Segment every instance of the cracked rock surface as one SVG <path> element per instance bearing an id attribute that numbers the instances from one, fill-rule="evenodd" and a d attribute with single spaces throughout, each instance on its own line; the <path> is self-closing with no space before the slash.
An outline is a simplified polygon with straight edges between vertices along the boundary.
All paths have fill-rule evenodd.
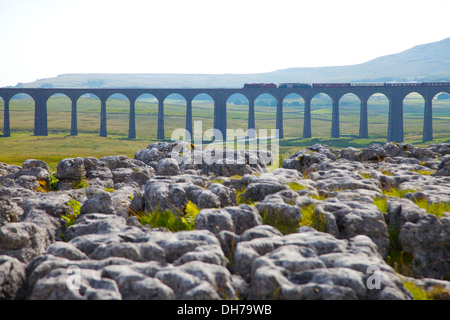
<path id="1" fill-rule="evenodd" d="M 210 164 L 195 163 L 196 152 L 183 154 L 181 163 L 172 157 L 174 151 L 193 149 L 191 144 L 178 141 L 153 143 L 143 150 L 136 151 L 135 157 L 117 156 L 62 159 L 52 174 L 44 161 L 31 159 L 20 166 L 0 163 L 0 300 L 23 299 L 39 300 L 56 299 L 90 300 L 251 299 L 293 299 L 409 300 L 413 297 L 403 284 L 410 281 L 427 291 L 440 287 L 441 297 L 448 298 L 450 286 L 450 144 L 434 144 L 424 148 L 394 143 L 376 144 L 364 149 L 347 148 L 342 150 L 316 145 L 299 150 L 283 161 L 280 168 L 274 169 L 266 165 L 267 159 L 257 152 L 235 152 L 230 159 Z M 195 205 L 198 209 L 192 230 L 174 232 L 164 228 L 141 224 L 136 214 L 167 210 L 177 217 L 185 218 L 187 205 Z M 215 150 L 214 155 L 226 155 L 222 150 Z M 67 218 L 78 216 L 68 224 Z"/>

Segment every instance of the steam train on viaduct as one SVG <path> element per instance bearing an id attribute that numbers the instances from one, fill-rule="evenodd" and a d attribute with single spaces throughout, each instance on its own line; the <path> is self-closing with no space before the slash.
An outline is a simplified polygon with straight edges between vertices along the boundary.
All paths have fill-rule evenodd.
<path id="1" fill-rule="evenodd" d="M 401 83 L 391 82 L 377 82 L 369 83 L 355 82 L 353 83 L 281 83 L 277 85 L 274 83 L 246 83 L 243 88 L 309 88 L 335 88 L 358 87 L 435 87 L 450 86 L 450 82 L 405 82 Z"/>

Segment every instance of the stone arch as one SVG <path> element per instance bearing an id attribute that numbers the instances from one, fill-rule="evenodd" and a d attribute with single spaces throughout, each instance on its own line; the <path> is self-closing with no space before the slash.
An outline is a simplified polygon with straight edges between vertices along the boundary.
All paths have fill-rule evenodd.
<path id="1" fill-rule="evenodd" d="M 388 126 L 389 122 L 389 110 L 390 100 L 389 96 L 381 92 L 377 92 L 370 95 L 367 100 L 368 120 L 368 128 L 369 138 L 374 139 L 387 139 Z"/>
<path id="2" fill-rule="evenodd" d="M 204 131 L 214 128 L 214 98 L 210 94 L 206 93 L 197 93 L 192 99 L 191 105 L 192 109 L 191 111 L 192 123 L 192 139 L 202 139 Z M 201 124 L 201 126 L 198 125 Z"/>
<path id="3" fill-rule="evenodd" d="M 433 100 L 449 100 L 450 102 L 450 91 L 441 91 L 437 93 L 433 96 Z"/>
<path id="4" fill-rule="evenodd" d="M 349 92 L 341 96 L 339 100 L 339 113 L 340 131 L 342 136 L 349 136 L 355 138 L 359 136 L 359 126 L 361 114 L 361 98 L 357 95 L 353 93 Z"/>
<path id="5" fill-rule="evenodd" d="M 182 94 L 175 92 L 166 95 L 163 101 L 164 107 L 164 114 L 163 118 L 164 124 L 164 135 L 166 139 L 170 139 L 172 133 L 177 129 L 185 129 L 185 117 L 186 113 L 187 101 L 186 97 Z"/>
<path id="6" fill-rule="evenodd" d="M 425 99 L 423 95 L 415 91 L 407 94 L 403 99 L 403 114 L 404 136 L 405 141 L 422 140 L 423 134 L 424 111 L 425 109 Z"/>
<path id="7" fill-rule="evenodd" d="M 282 101 L 283 105 L 283 117 L 284 133 L 285 137 L 290 136 L 297 138 L 302 136 L 303 129 L 304 117 L 305 99 L 300 94 L 296 93 L 289 93 L 284 97 Z"/>
<path id="8" fill-rule="evenodd" d="M 136 98 L 135 103 L 135 111 L 136 119 L 135 123 L 136 127 L 136 133 L 137 137 L 149 140 L 156 140 L 158 117 L 158 100 L 154 94 L 148 93 L 142 93 Z"/>
<path id="9" fill-rule="evenodd" d="M 255 106 L 259 106 L 276 107 L 278 98 L 272 94 L 267 92 L 261 92 L 255 99 Z"/>
<path id="10" fill-rule="evenodd" d="M 47 100 L 47 111 L 48 133 L 51 134 L 57 134 L 59 133 L 70 134 L 71 128 L 71 123 L 72 101 L 70 97 L 67 94 L 58 92 L 51 95 Z"/>
<path id="11" fill-rule="evenodd" d="M 110 134 L 122 137 L 126 137 L 128 133 L 129 116 L 130 102 L 129 98 L 123 93 L 113 93 L 107 97 L 106 102 L 107 126 L 108 130 L 108 134 Z"/>
<path id="12" fill-rule="evenodd" d="M 77 98 L 77 112 L 78 132 L 81 133 L 98 134 L 100 131 L 100 121 L 101 105 L 101 101 L 100 97 L 95 94 L 89 92 L 85 92 Z"/>
<path id="13" fill-rule="evenodd" d="M 9 102 L 10 118 L 10 123 L 11 133 L 16 132 L 21 132 L 25 133 L 34 132 L 35 126 L 35 118 L 36 102 L 35 98 L 31 95 L 26 93 L 16 93 L 11 97 Z"/>
<path id="14" fill-rule="evenodd" d="M 323 92 L 319 92 L 311 98 L 311 125 L 312 137 L 330 137 L 331 133 L 332 112 L 333 102 L 333 98 L 328 94 Z"/>

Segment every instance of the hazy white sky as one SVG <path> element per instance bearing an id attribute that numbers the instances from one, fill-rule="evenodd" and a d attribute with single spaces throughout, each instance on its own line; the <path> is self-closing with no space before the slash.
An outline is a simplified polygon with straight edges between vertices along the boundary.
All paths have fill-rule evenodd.
<path id="1" fill-rule="evenodd" d="M 379 0 L 375 1 L 347 0 L 164 0 L 0 0 L 0 86 L 15 85 L 19 82 L 28 82 L 65 73 L 259 73 L 294 67 L 311 67 L 362 63 L 380 56 L 399 52 L 416 45 L 441 40 L 450 36 L 450 0 Z"/>

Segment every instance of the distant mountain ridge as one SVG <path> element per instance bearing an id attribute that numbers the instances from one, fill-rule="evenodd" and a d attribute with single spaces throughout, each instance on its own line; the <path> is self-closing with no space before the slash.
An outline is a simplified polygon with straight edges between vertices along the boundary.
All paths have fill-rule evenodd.
<path id="1" fill-rule="evenodd" d="M 257 74 L 64 74 L 53 78 L 41 79 L 31 83 L 18 85 L 25 87 L 128 87 L 204 88 L 231 87 L 242 87 L 243 83 L 260 82 L 341 82 L 364 81 L 378 81 L 382 82 L 399 81 L 450 81 L 450 37 L 440 41 L 419 45 L 399 53 L 380 57 L 361 64 L 342 66 L 307 68 L 292 68 Z"/>

